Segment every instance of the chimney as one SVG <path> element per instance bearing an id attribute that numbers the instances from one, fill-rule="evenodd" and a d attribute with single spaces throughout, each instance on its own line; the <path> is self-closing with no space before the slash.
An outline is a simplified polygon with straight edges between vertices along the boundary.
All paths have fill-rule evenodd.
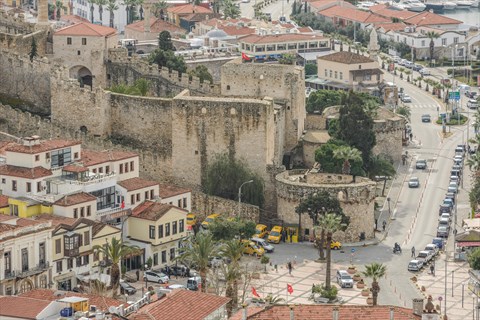
<path id="1" fill-rule="evenodd" d="M 33 140 L 33 145 L 39 145 L 40 143 L 40 136 L 36 135 L 34 135 L 31 137 Z"/>
<path id="2" fill-rule="evenodd" d="M 390 307 L 390 320 L 394 320 L 394 307 Z"/>
<path id="3" fill-rule="evenodd" d="M 339 311 L 338 306 L 334 306 L 333 309 L 333 320 L 339 320 Z"/>
<path id="4" fill-rule="evenodd" d="M 423 312 L 423 309 L 424 301 L 425 300 L 416 298 L 412 300 L 413 310 L 413 312 L 415 315 L 422 316 Z"/>
<path id="5" fill-rule="evenodd" d="M 292 305 L 290 305 L 290 320 L 294 320 L 294 306 Z"/>
<path id="6" fill-rule="evenodd" d="M 242 306 L 243 311 L 242 309 L 242 320 L 247 320 L 247 306 L 248 305 L 244 304 Z"/>

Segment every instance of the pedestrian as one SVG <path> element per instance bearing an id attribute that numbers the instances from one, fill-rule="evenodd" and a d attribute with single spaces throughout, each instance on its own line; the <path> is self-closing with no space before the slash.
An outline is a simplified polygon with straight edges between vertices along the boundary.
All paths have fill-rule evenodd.
<path id="1" fill-rule="evenodd" d="M 294 242 L 293 241 L 293 230 L 291 229 L 289 229 L 289 233 L 290 243 Z"/>
<path id="2" fill-rule="evenodd" d="M 387 224 L 385 220 L 383 220 L 382 227 L 382 228 L 385 233 L 386 225 Z"/>
<path id="3" fill-rule="evenodd" d="M 285 244 L 286 241 L 287 233 L 285 228 L 283 228 L 282 233 L 282 240 Z"/>
<path id="4" fill-rule="evenodd" d="M 435 276 L 435 268 L 433 264 L 431 264 L 430 269 L 432 275 Z"/>
<path id="5" fill-rule="evenodd" d="M 186 277 L 189 277 L 190 275 L 190 271 L 189 267 L 186 267 L 186 272 L 185 270 Z"/>
<path id="6" fill-rule="evenodd" d="M 138 269 L 136 271 L 136 278 L 138 282 L 140 278 L 140 273 Z"/>
<path id="7" fill-rule="evenodd" d="M 185 277 L 186 275 L 186 267 L 184 266 L 182 266 L 182 277 Z"/>
<path id="8" fill-rule="evenodd" d="M 413 246 L 411 250 L 412 254 L 412 255 L 410 256 L 415 257 L 415 247 Z"/>
<path id="9" fill-rule="evenodd" d="M 288 272 L 289 270 L 289 275 L 292 275 L 292 271 L 293 267 L 291 262 L 289 261 L 287 264 Z"/>
<path id="10" fill-rule="evenodd" d="M 409 135 L 411 142 L 413 139 L 413 135 L 411 132 Z"/>

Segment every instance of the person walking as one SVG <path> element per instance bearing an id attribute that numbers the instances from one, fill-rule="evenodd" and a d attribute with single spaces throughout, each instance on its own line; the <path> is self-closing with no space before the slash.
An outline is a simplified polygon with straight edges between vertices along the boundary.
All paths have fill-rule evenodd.
<path id="1" fill-rule="evenodd" d="M 383 220 L 382 227 L 384 233 L 385 231 L 386 227 L 386 223 L 387 224 L 385 220 Z"/>
<path id="2" fill-rule="evenodd" d="M 289 273 L 289 275 L 292 275 L 292 271 L 293 267 L 291 262 L 289 261 L 288 260 L 287 266 Z"/>
<path id="3" fill-rule="evenodd" d="M 431 264 L 430 269 L 432 275 L 435 276 L 435 268 L 433 264 Z"/>
<path id="4" fill-rule="evenodd" d="M 140 278 L 140 273 L 138 269 L 136 271 L 136 278 L 138 282 Z"/>
<path id="5" fill-rule="evenodd" d="M 286 241 L 287 233 L 285 228 L 283 228 L 282 233 L 282 240 L 284 244 Z"/>
<path id="6" fill-rule="evenodd" d="M 415 247 L 413 246 L 411 250 L 412 254 L 411 256 L 414 258 L 415 258 Z"/>

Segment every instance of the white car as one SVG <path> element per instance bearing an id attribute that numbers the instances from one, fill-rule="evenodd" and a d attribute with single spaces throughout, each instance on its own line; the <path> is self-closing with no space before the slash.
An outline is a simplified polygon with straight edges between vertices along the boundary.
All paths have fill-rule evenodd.
<path id="1" fill-rule="evenodd" d="M 424 250 L 426 251 L 430 251 L 430 253 L 434 256 L 438 254 L 439 250 L 438 246 L 434 244 L 427 244 Z"/>
<path id="2" fill-rule="evenodd" d="M 414 259 L 416 260 L 411 260 L 408 265 L 408 271 L 419 271 L 423 266 L 423 261 L 421 261 Z"/>
<path id="3" fill-rule="evenodd" d="M 424 265 L 430 262 L 433 258 L 433 254 L 430 253 L 432 252 L 425 250 L 423 250 L 419 252 L 416 258 L 416 260 L 423 261 L 423 263 Z"/>
<path id="4" fill-rule="evenodd" d="M 143 277 L 144 281 L 149 281 L 162 284 L 167 283 L 168 283 L 169 279 L 169 277 L 165 274 L 160 272 L 150 271 L 148 270 L 144 272 L 144 276 Z"/>
<path id="5" fill-rule="evenodd" d="M 423 76 L 427 76 L 431 75 L 430 70 L 426 68 L 422 68 L 424 69 L 419 70 L 419 73 Z"/>
<path id="6" fill-rule="evenodd" d="M 478 101 L 475 99 L 469 99 L 467 103 L 467 107 L 470 109 L 477 109 L 478 107 Z"/>
<path id="7" fill-rule="evenodd" d="M 403 94 L 401 98 L 401 101 L 405 103 L 411 103 L 412 101 L 411 97 L 407 94 Z"/>

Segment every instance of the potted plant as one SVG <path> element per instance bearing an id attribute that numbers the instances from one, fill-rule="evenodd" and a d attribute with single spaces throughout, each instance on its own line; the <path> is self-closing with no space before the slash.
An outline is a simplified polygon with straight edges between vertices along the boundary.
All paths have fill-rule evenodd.
<path id="1" fill-rule="evenodd" d="M 369 305 L 373 305 L 373 298 L 372 297 L 368 297 L 367 300 L 367 304 Z"/>
<path id="2" fill-rule="evenodd" d="M 370 291 L 369 289 L 365 287 L 363 290 L 362 288 L 361 295 L 367 297 L 370 295 Z"/>
<path id="3" fill-rule="evenodd" d="M 354 274 L 356 273 L 356 267 L 354 265 L 350 265 L 347 270 L 348 273 L 353 275 Z"/>
<path id="4" fill-rule="evenodd" d="M 365 283 L 364 283 L 363 279 L 360 279 L 357 283 L 357 288 L 359 289 L 363 289 L 365 287 Z"/>
<path id="5" fill-rule="evenodd" d="M 355 281 L 360 281 L 361 279 L 361 277 L 360 272 L 359 274 L 358 272 L 354 274 L 353 279 Z"/>

